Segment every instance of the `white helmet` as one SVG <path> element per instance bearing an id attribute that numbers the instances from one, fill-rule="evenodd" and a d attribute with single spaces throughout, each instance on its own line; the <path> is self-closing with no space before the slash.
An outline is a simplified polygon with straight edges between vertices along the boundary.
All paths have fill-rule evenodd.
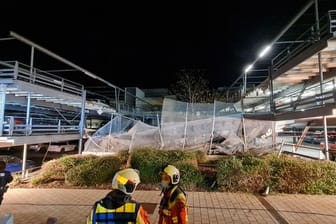
<path id="1" fill-rule="evenodd" d="M 127 168 L 117 172 L 114 176 L 112 182 L 112 187 L 113 189 L 117 189 L 128 195 L 129 195 L 133 194 L 137 186 L 140 182 L 139 171 L 135 169 L 129 168 Z"/>
<path id="2" fill-rule="evenodd" d="M 180 179 L 180 173 L 179 171 L 176 167 L 171 165 L 167 165 L 163 170 L 163 172 L 167 174 L 170 177 L 171 183 L 172 184 L 174 185 L 179 183 Z"/>

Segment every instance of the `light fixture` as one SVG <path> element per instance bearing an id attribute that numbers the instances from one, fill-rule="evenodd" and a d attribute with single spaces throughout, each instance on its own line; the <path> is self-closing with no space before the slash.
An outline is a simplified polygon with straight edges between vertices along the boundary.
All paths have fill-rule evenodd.
<path id="1" fill-rule="evenodd" d="M 245 72 L 246 73 L 252 69 L 253 65 L 254 64 L 250 64 L 250 65 L 246 67 Z"/>
<path id="2" fill-rule="evenodd" d="M 261 58 L 268 53 L 271 48 L 271 46 L 269 45 L 267 46 L 263 49 L 259 55 L 259 58 Z"/>
<path id="3" fill-rule="evenodd" d="M 100 107 L 97 111 L 97 112 L 100 116 L 103 112 L 103 111 Z"/>

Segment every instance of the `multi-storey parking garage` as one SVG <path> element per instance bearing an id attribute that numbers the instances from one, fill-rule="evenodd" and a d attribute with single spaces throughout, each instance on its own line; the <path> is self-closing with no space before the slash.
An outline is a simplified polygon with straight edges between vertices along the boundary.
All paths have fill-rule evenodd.
<path id="1" fill-rule="evenodd" d="M 156 121 L 154 110 L 143 98 L 137 96 L 134 92 L 130 93 L 102 79 L 98 76 L 55 54 L 18 34 L 11 32 L 9 38 L 3 41 L 19 41 L 29 46 L 30 52 L 29 62 L 24 64 L 20 61 L 1 61 L 0 78 L 0 132 L 1 138 L 0 147 L 23 145 L 24 159 L 27 152 L 27 145 L 52 142 L 79 140 L 79 154 L 82 148 L 82 142 L 87 124 L 91 122 L 98 126 L 94 120 L 109 120 L 116 114 L 137 118 L 148 118 Z M 318 1 L 309 1 L 269 45 L 267 55 L 261 54 L 238 78 L 226 91 L 227 102 L 234 103 L 234 108 L 242 113 L 245 119 L 256 119 L 274 121 L 273 137 L 276 142 L 277 124 L 289 121 L 293 123 L 309 121 L 309 125 L 319 121 L 327 140 L 328 123 L 334 115 L 336 92 L 335 82 L 336 72 L 336 11 L 332 8 L 319 8 Z M 107 95 L 98 89 L 90 90 L 83 85 L 63 78 L 61 70 L 53 71 L 39 69 L 35 64 L 34 56 L 37 51 L 41 52 L 63 64 L 72 71 L 100 82 L 102 86 L 106 86 L 110 89 Z M 296 149 L 304 139 L 297 138 L 297 142 L 292 142 Z M 300 133 L 295 133 L 300 137 L 305 131 L 304 127 Z"/>

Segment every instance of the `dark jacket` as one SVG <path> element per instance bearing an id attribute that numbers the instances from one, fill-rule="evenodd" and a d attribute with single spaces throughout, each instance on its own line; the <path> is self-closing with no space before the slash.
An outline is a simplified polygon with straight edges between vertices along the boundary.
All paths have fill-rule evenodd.
<path id="1" fill-rule="evenodd" d="M 13 178 L 10 172 L 8 171 L 3 171 L 1 172 L 0 173 L 0 189 L 2 189 L 6 187 L 8 183 L 12 182 L 13 180 Z"/>

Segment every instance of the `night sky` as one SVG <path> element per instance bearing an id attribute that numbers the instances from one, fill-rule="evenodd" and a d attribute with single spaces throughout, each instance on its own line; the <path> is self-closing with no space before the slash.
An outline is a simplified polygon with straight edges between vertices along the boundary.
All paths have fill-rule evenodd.
<path id="1" fill-rule="evenodd" d="M 10 30 L 19 34 L 103 78 L 109 82 L 120 87 L 135 86 L 142 88 L 161 88 L 168 87 L 178 79 L 175 74 L 179 69 L 188 68 L 197 68 L 206 70 L 206 79 L 210 81 L 211 87 L 229 86 L 242 72 L 245 66 L 256 58 L 259 50 L 276 36 L 302 8 L 308 2 L 302 0 L 260 1 L 235 0 L 231 2 L 225 1 L 219 1 L 213 4 L 206 1 L 181 2 L 161 1 L 152 2 L 140 1 L 117 3 L 113 1 L 101 3 L 62 4 L 57 1 L 40 4 L 34 3 L 2 3 L 0 17 L 1 37 L 7 37 Z M 29 49 L 25 49 L 25 53 L 20 53 L 15 46 L 8 51 L 10 44 L 0 41 L 1 60 L 14 60 L 25 56 L 29 63 Z M 36 58 L 36 66 L 48 69 L 56 69 L 65 68 L 45 60 L 37 53 Z M 77 82 L 82 82 L 86 85 L 92 84 L 84 77 Z M 64 73 L 65 78 L 73 79 L 74 75 L 69 73 Z"/>

